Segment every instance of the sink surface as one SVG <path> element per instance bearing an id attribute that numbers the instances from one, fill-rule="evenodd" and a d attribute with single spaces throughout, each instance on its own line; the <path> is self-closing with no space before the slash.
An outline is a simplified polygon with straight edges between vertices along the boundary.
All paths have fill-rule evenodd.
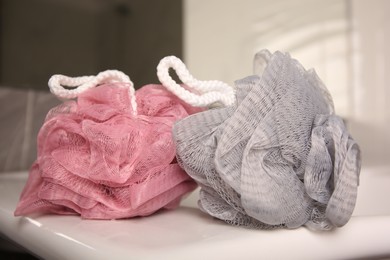
<path id="1" fill-rule="evenodd" d="M 252 230 L 239 227 L 230 226 L 203 213 L 196 207 L 197 191 L 192 194 L 182 202 L 181 206 L 175 210 L 164 210 L 148 217 L 123 220 L 83 220 L 77 216 L 39 215 L 24 217 L 14 217 L 13 212 L 27 177 L 27 172 L 12 173 L 0 175 L 0 232 L 32 253 L 44 259 L 212 259 L 322 259 L 379 258 L 390 257 L 390 202 L 390 167 L 362 169 L 357 204 L 352 218 L 348 224 L 341 228 L 328 232 L 314 232 L 303 227 L 293 230 Z"/>

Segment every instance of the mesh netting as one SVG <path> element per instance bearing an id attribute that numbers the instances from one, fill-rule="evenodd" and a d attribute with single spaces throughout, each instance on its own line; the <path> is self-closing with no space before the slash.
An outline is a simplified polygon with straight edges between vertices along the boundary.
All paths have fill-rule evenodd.
<path id="1" fill-rule="evenodd" d="M 332 100 L 327 90 L 313 71 L 307 71 L 296 61 L 287 54 L 277 52 L 273 54 L 267 54 L 267 64 L 261 76 L 251 76 L 236 82 L 237 101 L 234 106 L 210 110 L 195 114 L 175 123 L 174 130 L 178 162 L 201 186 L 199 205 L 202 210 L 211 215 L 232 224 L 267 229 L 280 227 L 295 228 L 304 225 L 316 230 L 325 230 L 344 225 L 350 218 L 355 205 L 360 167 L 360 152 L 358 146 L 348 133 L 341 118 L 334 114 Z"/>
<path id="2" fill-rule="evenodd" d="M 50 111 L 38 135 L 38 153 L 37 160 L 31 168 L 28 181 L 21 195 L 14 215 L 23 215 L 34 213 L 80 214 L 83 218 L 100 219 L 126 218 L 136 216 L 146 216 L 162 208 L 174 208 L 178 205 L 182 196 L 196 188 L 196 183 L 180 168 L 175 159 L 175 148 L 171 134 L 173 122 L 200 110 L 187 105 L 160 85 L 148 85 L 136 91 L 138 115 L 133 117 L 127 88 L 117 86 L 122 83 L 103 84 L 80 95 L 77 101 L 68 101 Z"/>

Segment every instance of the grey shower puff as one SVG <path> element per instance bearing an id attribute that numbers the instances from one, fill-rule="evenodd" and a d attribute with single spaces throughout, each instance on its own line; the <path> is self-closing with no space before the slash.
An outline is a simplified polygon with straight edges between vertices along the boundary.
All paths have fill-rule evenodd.
<path id="1" fill-rule="evenodd" d="M 263 68 L 262 75 L 251 76 L 236 82 L 237 100 L 235 105 L 225 108 L 217 108 L 190 116 L 176 123 L 173 131 L 177 149 L 177 156 L 179 163 L 201 186 L 199 206 L 202 210 L 215 217 L 232 224 L 266 229 L 278 227 L 295 228 L 304 225 L 317 230 L 324 230 L 344 225 L 350 218 L 355 205 L 360 167 L 360 154 L 358 146 L 349 135 L 341 119 L 334 114 L 332 99 L 314 71 L 307 71 L 295 60 L 288 55 L 278 52 L 272 54 L 267 51 L 263 51 L 256 55 L 262 59 Z"/>

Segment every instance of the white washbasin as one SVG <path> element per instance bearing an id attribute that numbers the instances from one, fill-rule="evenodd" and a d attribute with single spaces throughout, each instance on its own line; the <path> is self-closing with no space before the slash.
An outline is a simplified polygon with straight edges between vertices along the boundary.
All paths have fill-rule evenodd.
<path id="1" fill-rule="evenodd" d="M 390 180 L 390 167 L 366 168 L 362 170 L 357 204 L 353 217 L 345 227 L 329 232 L 314 232 L 307 229 L 262 231 L 230 226 L 212 218 L 199 211 L 196 206 L 196 192 L 187 198 L 177 210 L 162 211 L 150 217 L 111 221 L 91 220 L 83 220 L 76 216 L 59 216 L 55 215 L 20 217 L 14 217 L 13 212 L 26 179 L 27 172 L 0 175 L 0 232 L 7 237 L 41 258 L 50 259 L 243 259 L 325 259 L 390 258 Z"/>

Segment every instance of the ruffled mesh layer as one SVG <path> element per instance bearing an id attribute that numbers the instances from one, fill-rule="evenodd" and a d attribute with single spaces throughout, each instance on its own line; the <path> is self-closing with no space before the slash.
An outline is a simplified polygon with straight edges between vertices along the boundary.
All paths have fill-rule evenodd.
<path id="1" fill-rule="evenodd" d="M 279 227 L 294 228 L 304 225 L 317 230 L 326 230 L 346 224 L 350 218 L 355 205 L 360 167 L 360 153 L 359 148 L 346 129 L 342 120 L 334 114 L 332 100 L 327 90 L 313 71 L 307 71 L 295 60 L 288 55 L 277 52 L 273 54 L 267 53 L 268 63 L 261 76 L 251 76 L 236 82 L 237 92 L 237 101 L 234 106 L 201 112 L 179 121 L 174 125 L 174 138 L 177 148 L 177 156 L 179 163 L 201 186 L 199 205 L 202 210 L 215 217 L 232 224 L 266 229 Z"/>
<path id="2" fill-rule="evenodd" d="M 117 85 L 122 83 L 112 83 L 103 85 L 85 92 L 79 96 L 77 101 L 69 101 L 50 110 L 38 136 L 38 157 L 30 171 L 29 178 L 18 203 L 15 216 L 36 213 L 79 214 L 84 218 L 99 219 L 115 219 L 149 215 L 162 208 L 175 208 L 179 203 L 182 196 L 196 188 L 196 183 L 180 168 L 175 159 L 175 148 L 172 138 L 172 126 L 175 121 L 200 110 L 187 105 L 160 85 L 148 85 L 136 91 L 138 115 L 133 116 L 127 89 Z"/>

